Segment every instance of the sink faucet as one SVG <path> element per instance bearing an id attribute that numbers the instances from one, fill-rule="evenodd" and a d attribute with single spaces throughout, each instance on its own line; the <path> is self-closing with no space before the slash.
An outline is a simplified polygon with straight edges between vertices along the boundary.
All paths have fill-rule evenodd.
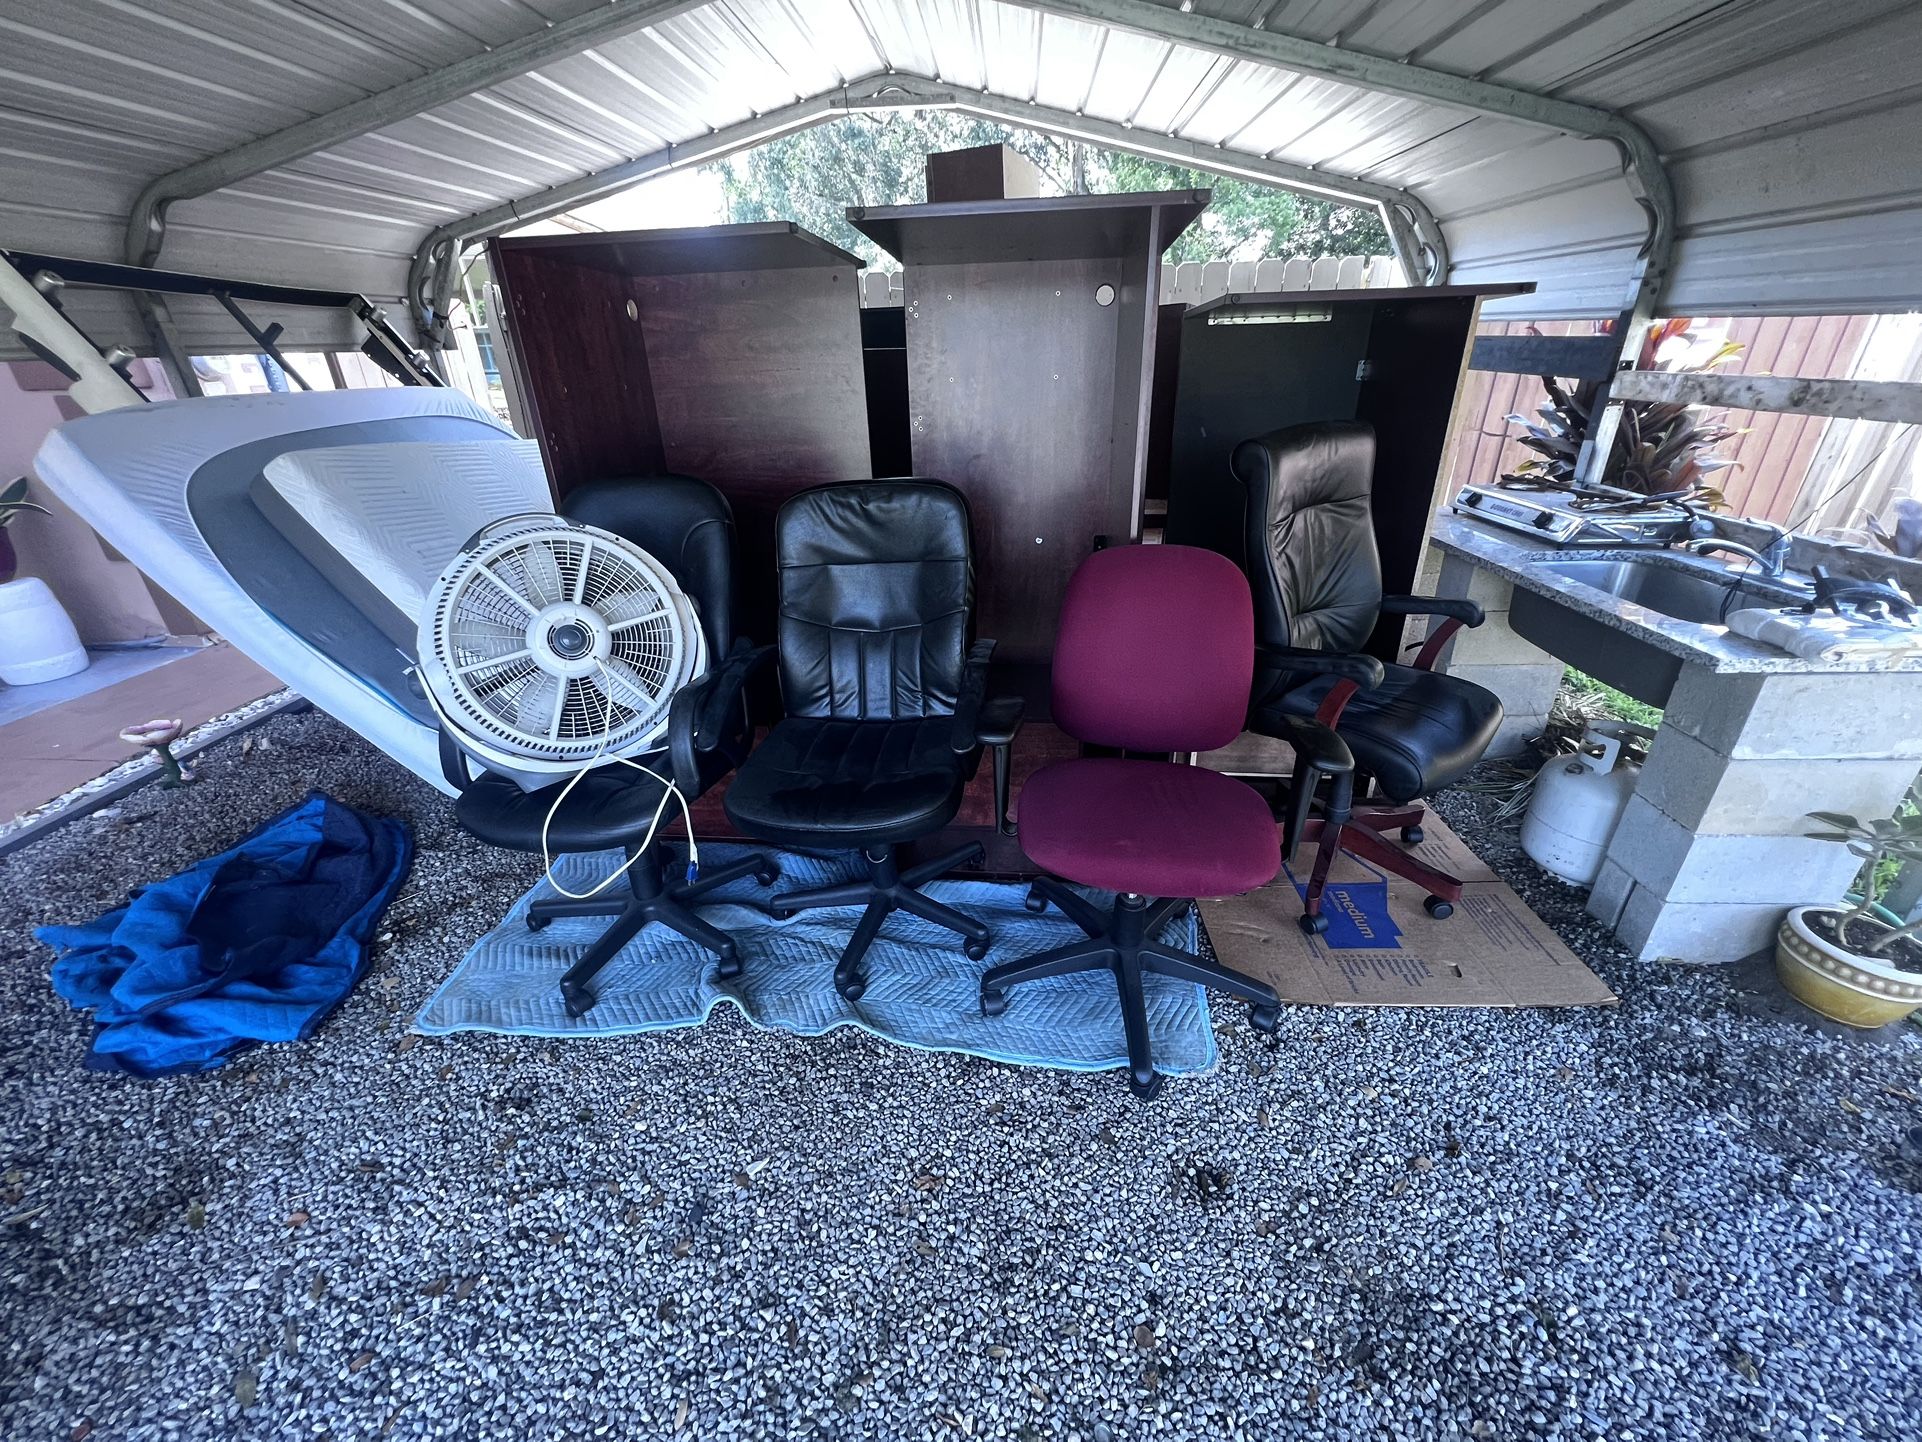
<path id="1" fill-rule="evenodd" d="M 1716 553 L 1729 553 L 1743 556 L 1759 566 L 1764 575 L 1771 578 L 1781 578 L 1786 567 L 1790 548 L 1790 536 L 1781 528 L 1771 526 L 1772 536 L 1768 543 L 1759 551 L 1745 544 L 1724 538 L 1714 537 L 1694 540 L 1687 543 L 1686 549 L 1694 554 L 1705 556 Z"/>

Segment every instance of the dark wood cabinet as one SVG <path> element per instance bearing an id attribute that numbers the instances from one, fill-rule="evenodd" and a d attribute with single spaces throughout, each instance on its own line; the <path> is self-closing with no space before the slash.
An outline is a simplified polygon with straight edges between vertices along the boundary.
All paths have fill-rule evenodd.
<path id="1" fill-rule="evenodd" d="M 1140 530 L 1149 439 L 1161 254 L 1207 204 L 1207 191 L 995 200 L 849 210 L 850 222 L 903 262 L 909 425 L 915 471 L 959 486 L 972 503 L 978 577 L 978 631 L 998 639 L 1005 664 L 1038 668 L 1049 658 L 1067 578 L 1100 539 L 1124 543 Z"/>
<path id="2" fill-rule="evenodd" d="M 690 474 L 717 486 L 732 502 L 738 530 L 741 633 L 763 640 L 773 636 L 773 517 L 783 499 L 809 485 L 872 475 L 856 257 L 792 224 L 782 223 L 496 239 L 490 246 L 493 271 L 504 295 L 511 348 L 530 423 L 560 495 L 584 481 L 665 471 Z"/>
<path id="3" fill-rule="evenodd" d="M 1440 489 L 1456 400 L 1484 297 L 1532 291 L 1526 284 L 1345 291 L 1230 294 L 1188 309 L 1182 321 L 1168 481 L 1165 539 L 1170 543 L 1205 546 L 1245 564 L 1242 491 L 1229 465 L 1239 442 L 1279 427 L 1322 420 L 1365 420 L 1378 437 L 1373 512 L 1387 593 L 1413 591 Z M 1397 659 L 1403 622 L 1391 617 L 1378 629 L 1370 648 L 1384 659 Z"/>

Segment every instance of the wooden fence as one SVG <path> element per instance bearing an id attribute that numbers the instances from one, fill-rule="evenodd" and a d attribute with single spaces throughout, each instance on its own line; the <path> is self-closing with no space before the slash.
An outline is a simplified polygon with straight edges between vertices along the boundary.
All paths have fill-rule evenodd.
<path id="1" fill-rule="evenodd" d="M 1765 412 L 1729 411 L 1725 422 L 1743 432 L 1720 448 L 1737 466 L 1718 474 L 1731 512 L 1789 525 L 1805 519 L 1798 502 L 1831 422 L 1824 417 Z M 1725 333 L 1745 349 L 1723 368 L 1729 373 L 1819 377 L 1851 376 L 1876 317 L 1863 316 L 1702 318 L 1701 328 Z M 1519 429 L 1505 418 L 1516 412 L 1532 417 L 1547 396 L 1537 377 L 1470 371 L 1464 383 L 1450 477 L 1451 487 L 1493 481 L 1530 455 L 1513 439 Z M 1545 321 L 1532 324 L 1541 334 L 1591 334 L 1591 321 Z M 1485 323 L 1482 334 L 1528 334 L 1530 322 Z"/>

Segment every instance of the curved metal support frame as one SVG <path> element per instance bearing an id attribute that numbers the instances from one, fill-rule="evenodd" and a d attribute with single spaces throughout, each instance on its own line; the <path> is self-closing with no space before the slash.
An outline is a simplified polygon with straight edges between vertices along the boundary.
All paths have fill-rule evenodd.
<path id="1" fill-rule="evenodd" d="M 1125 30 L 1175 44 L 1327 78 L 1364 89 L 1532 123 L 1577 136 L 1607 140 L 1621 153 L 1625 183 L 1647 216 L 1648 230 L 1631 275 L 1616 333 L 1619 343 L 1617 370 L 1631 369 L 1672 270 L 1678 214 L 1672 184 L 1653 138 L 1636 123 L 1614 112 L 1353 50 L 1135 0 L 1003 0 L 1015 6 Z M 1598 479 L 1612 448 L 1622 412 L 1603 394 L 1604 409 L 1578 461 L 1579 479 Z"/>
<path id="2" fill-rule="evenodd" d="M 675 145 L 445 225 L 430 233 L 416 253 L 409 275 L 408 302 L 430 343 L 440 342 L 457 281 L 461 248 L 509 228 L 542 219 L 667 172 L 716 160 L 845 115 L 893 109 L 943 108 L 1265 184 L 1374 208 L 1381 214 L 1404 267 L 1422 284 L 1442 283 L 1448 272 L 1447 246 L 1437 219 L 1417 197 L 1402 189 L 1124 127 L 1114 123 L 909 74 L 888 73 L 805 100 L 684 144 Z"/>

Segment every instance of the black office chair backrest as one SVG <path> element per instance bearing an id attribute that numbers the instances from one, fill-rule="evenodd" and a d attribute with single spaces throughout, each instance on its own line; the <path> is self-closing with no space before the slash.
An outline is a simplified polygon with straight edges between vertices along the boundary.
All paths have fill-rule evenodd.
<path id="1" fill-rule="evenodd" d="M 829 485 L 801 492 L 784 503 L 775 522 L 779 594 L 778 643 L 785 710 L 791 715 L 859 719 L 906 718 L 954 712 L 967 652 L 973 585 L 968 507 L 960 492 L 941 481 L 911 479 Z"/>
<path id="2" fill-rule="evenodd" d="M 1263 642 L 1346 653 L 1361 650 L 1375 626 L 1383 593 L 1379 555 L 1371 514 L 1371 489 L 1375 452 L 1374 431 L 1363 422 L 1319 422 L 1283 428 L 1240 443 L 1230 463 L 1245 492 L 1245 561 L 1255 605 L 1257 638 Z"/>
<path id="3" fill-rule="evenodd" d="M 641 547 L 665 566 L 697 608 L 714 662 L 727 654 L 733 640 L 733 520 L 728 501 L 711 486 L 690 476 L 670 474 L 603 479 L 577 486 L 561 501 L 560 512 L 571 519 L 611 532 Z"/>

